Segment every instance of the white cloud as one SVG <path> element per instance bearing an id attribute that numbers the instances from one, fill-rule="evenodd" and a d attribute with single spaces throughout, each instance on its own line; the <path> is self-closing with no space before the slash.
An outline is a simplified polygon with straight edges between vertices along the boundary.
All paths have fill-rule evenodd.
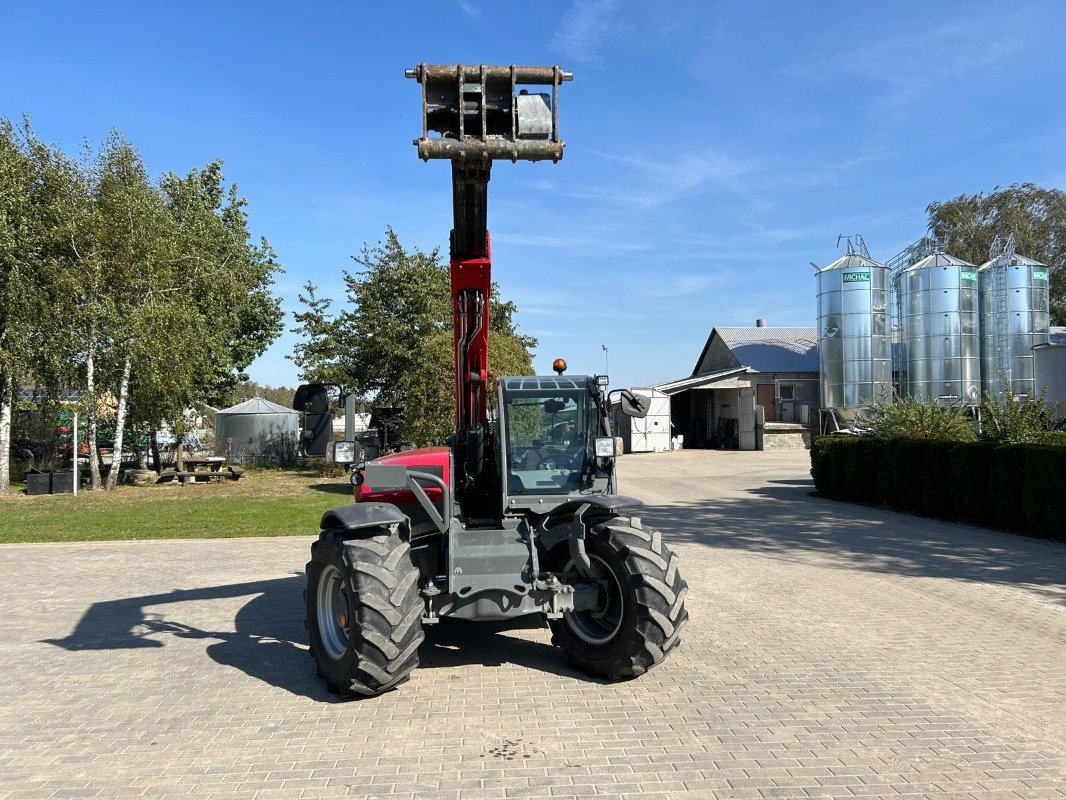
<path id="1" fill-rule="evenodd" d="M 881 112 L 902 110 L 911 107 L 933 92 L 973 78 L 1021 49 L 1023 41 L 1011 31 L 1025 30 L 1027 23 L 1021 13 L 1011 20 L 998 10 L 991 16 L 972 16 L 927 27 L 919 26 L 905 33 L 892 36 L 882 31 L 876 36 L 851 37 L 849 43 L 841 45 L 839 41 L 831 47 L 820 50 L 817 57 L 786 67 L 786 73 L 802 78 L 831 82 L 840 74 L 857 74 L 880 86 L 881 94 L 876 100 Z"/>
<path id="2" fill-rule="evenodd" d="M 610 34 L 623 29 L 622 25 L 611 17 L 619 4 L 618 0 L 577 0 L 564 15 L 553 39 L 552 48 L 568 59 L 581 63 L 594 63 L 600 60 L 599 49 L 602 42 Z"/>

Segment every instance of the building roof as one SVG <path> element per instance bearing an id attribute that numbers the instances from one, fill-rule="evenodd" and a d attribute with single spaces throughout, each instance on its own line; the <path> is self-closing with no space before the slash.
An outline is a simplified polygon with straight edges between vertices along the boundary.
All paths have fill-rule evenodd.
<path id="1" fill-rule="evenodd" d="M 1049 343 L 1054 344 L 1066 344 L 1066 326 L 1051 326 L 1050 333 Z"/>
<path id="2" fill-rule="evenodd" d="M 40 402 L 44 400 L 55 399 L 60 402 L 75 403 L 81 400 L 81 390 L 77 389 L 61 389 L 56 391 L 53 398 L 53 393 L 47 389 L 42 387 L 26 386 L 21 386 L 19 390 L 18 400 L 25 402 Z"/>
<path id="3" fill-rule="evenodd" d="M 819 272 L 842 269 L 859 268 L 884 268 L 884 265 L 877 262 L 858 253 L 847 253 L 823 268 L 819 268 Z"/>
<path id="4" fill-rule="evenodd" d="M 903 269 L 902 272 L 908 272 L 917 271 L 932 267 L 948 267 L 952 266 L 969 267 L 975 267 L 976 265 L 941 251 L 933 253 Z"/>
<path id="5" fill-rule="evenodd" d="M 716 332 L 739 362 L 759 372 L 818 372 L 819 366 L 817 327 L 724 327 L 712 329 L 712 337 Z"/>
<path id="6" fill-rule="evenodd" d="M 699 375 L 661 383 L 647 388 L 659 391 L 667 395 L 672 395 L 688 389 L 703 388 L 738 374 L 754 374 L 758 371 L 745 366 L 727 370 Z"/>
<path id="7" fill-rule="evenodd" d="M 1016 253 L 1003 255 L 985 262 L 979 269 L 983 270 L 994 267 L 994 266 L 1004 264 L 1011 266 L 1023 266 L 1046 267 L 1046 264 Z"/>
<path id="8" fill-rule="evenodd" d="M 231 407 L 218 411 L 217 415 L 244 415 L 267 414 L 298 414 L 294 410 L 260 397 L 254 397 Z"/>

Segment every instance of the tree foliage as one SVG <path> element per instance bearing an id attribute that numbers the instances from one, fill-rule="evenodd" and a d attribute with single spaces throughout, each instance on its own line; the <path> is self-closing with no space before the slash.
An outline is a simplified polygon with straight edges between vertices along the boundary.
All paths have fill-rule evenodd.
<path id="1" fill-rule="evenodd" d="M 353 258 L 359 269 L 344 274 L 347 307 L 334 313 L 331 299 L 319 297 L 316 287 L 308 283 L 300 297 L 304 309 L 295 315 L 297 326 L 292 330 L 302 338 L 291 357 L 300 369 L 302 379 L 338 383 L 352 389 L 367 406 L 404 408 L 403 438 L 423 444 L 448 435 L 454 428 L 454 375 L 449 270 L 439 251 L 407 250 L 390 227 L 383 242 L 366 246 Z M 517 333 L 514 322 L 515 303 L 501 300 L 494 284 L 490 305 L 490 376 L 532 374 L 532 352 L 537 340 Z"/>
<path id="2" fill-rule="evenodd" d="M 881 399 L 865 410 L 865 422 L 875 438 L 882 439 L 936 440 L 945 441 L 974 441 L 977 437 L 973 421 L 965 415 L 962 408 L 954 405 L 942 405 L 938 400 L 925 401 L 912 397 Z"/>
<path id="3" fill-rule="evenodd" d="M 277 337 L 283 325 L 279 300 L 270 289 L 279 266 L 267 241 L 251 239 L 245 202 L 234 185 L 226 185 L 219 160 L 180 177 L 171 172 L 154 182 L 135 147 L 116 132 L 75 159 L 39 141 L 25 120 L 20 128 L 0 119 L 0 388 L 28 383 L 54 395 L 64 388 L 82 388 L 94 489 L 101 484 L 95 441 L 101 416 L 114 415 L 116 453 L 122 452 L 124 432 L 132 416 L 139 427 L 169 423 L 181 430 L 184 410 L 194 401 L 216 402 L 247 376 L 242 371 Z M 0 465 L 9 463 L 5 429 L 10 430 L 10 419 L 0 412 Z M 119 474 L 116 466 L 107 477 L 112 487 Z M 0 469 L 0 492 L 7 488 L 5 473 Z"/>
<path id="4" fill-rule="evenodd" d="M 1046 386 L 1040 396 L 1027 396 L 1017 397 L 1010 391 L 1004 392 L 1002 397 L 992 395 L 986 392 L 983 397 L 981 409 L 983 439 L 1006 444 L 1050 443 L 1054 439 L 1048 435 L 1057 409 L 1047 403 L 1048 390 Z"/>
<path id="5" fill-rule="evenodd" d="M 930 232 L 937 237 L 947 239 L 951 254 L 977 264 L 983 264 L 988 258 L 992 242 L 997 235 L 1014 234 L 1017 252 L 1052 266 L 1050 278 L 1050 298 L 1052 325 L 1066 325 L 1066 264 L 1066 192 L 1058 189 L 1039 187 L 1030 182 L 996 189 L 987 194 L 962 195 L 946 201 L 931 203 L 927 208 Z"/>

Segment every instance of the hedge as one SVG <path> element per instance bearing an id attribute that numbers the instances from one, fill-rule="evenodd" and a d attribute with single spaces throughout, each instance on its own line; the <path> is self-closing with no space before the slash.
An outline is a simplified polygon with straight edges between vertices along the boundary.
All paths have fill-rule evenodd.
<path id="1" fill-rule="evenodd" d="M 857 437 L 822 437 L 815 440 L 811 447 L 812 473 L 817 491 L 823 496 L 889 506 L 937 517 L 1032 532 L 1056 538 L 1066 538 L 1066 445 L 1003 445 L 987 442 L 952 442 L 898 439 L 888 441 Z"/>

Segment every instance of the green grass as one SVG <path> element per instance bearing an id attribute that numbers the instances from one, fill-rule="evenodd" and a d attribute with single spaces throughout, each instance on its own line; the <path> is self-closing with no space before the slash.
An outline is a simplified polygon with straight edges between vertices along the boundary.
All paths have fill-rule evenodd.
<path id="1" fill-rule="evenodd" d="M 317 535 L 319 517 L 327 510 L 352 501 L 351 487 L 346 477 L 328 478 L 309 472 L 249 471 L 241 481 L 225 481 L 220 484 L 123 486 L 112 492 L 80 492 L 77 497 L 70 495 L 27 496 L 22 493 L 0 498 L 0 543 L 84 541 L 305 535 Z"/>

